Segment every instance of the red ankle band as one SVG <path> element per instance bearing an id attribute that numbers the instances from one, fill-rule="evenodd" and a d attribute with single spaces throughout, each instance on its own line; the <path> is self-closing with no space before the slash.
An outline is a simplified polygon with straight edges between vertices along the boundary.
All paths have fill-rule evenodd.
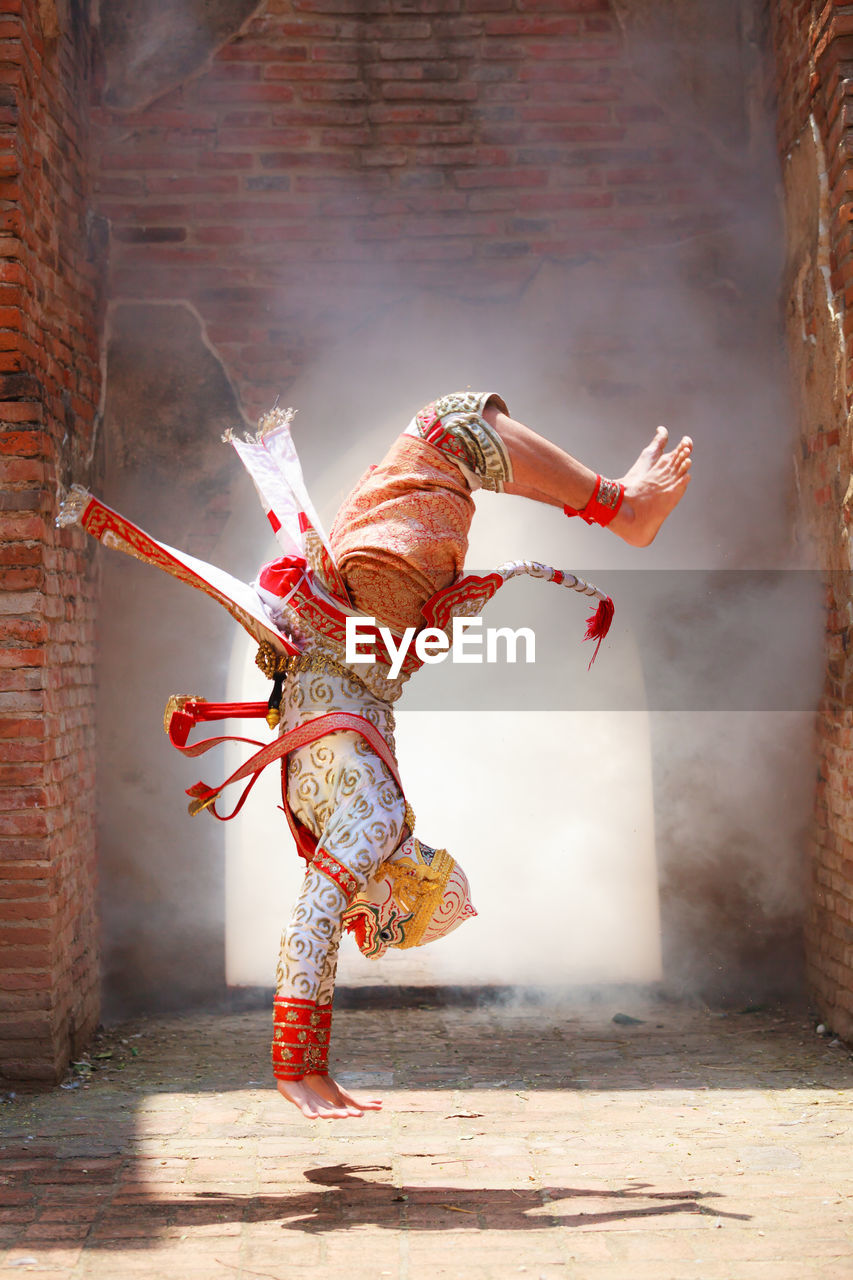
<path id="1" fill-rule="evenodd" d="M 313 1001 L 294 998 L 275 997 L 273 1019 L 274 1025 L 272 1049 L 273 1075 L 279 1079 L 299 1079 L 309 1073 L 323 1073 L 327 1071 L 332 1012 L 332 1004 L 318 1005 Z"/>
<path id="2" fill-rule="evenodd" d="M 567 505 L 562 508 L 568 517 L 579 516 L 589 524 L 597 524 L 605 528 L 612 521 L 620 509 L 624 496 L 624 486 L 617 482 L 597 475 L 595 488 L 591 498 L 583 509 L 577 510 Z"/>

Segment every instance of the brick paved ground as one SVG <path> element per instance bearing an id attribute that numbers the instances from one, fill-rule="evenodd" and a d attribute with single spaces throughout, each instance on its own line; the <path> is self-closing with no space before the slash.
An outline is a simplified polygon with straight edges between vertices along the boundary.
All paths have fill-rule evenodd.
<path id="1" fill-rule="evenodd" d="M 303 1277 L 487 1278 L 623 1280 L 797 1280 L 853 1277 L 851 1055 L 843 1045 L 818 1038 L 805 1018 L 770 1012 L 720 1016 L 635 995 L 629 1000 L 511 1008 L 437 1007 L 424 995 L 397 1009 L 383 1006 L 337 1014 L 337 1049 L 353 1083 L 383 1090 L 385 1113 L 349 1123 L 310 1124 L 280 1101 L 266 1078 L 268 1013 L 205 1014 L 127 1023 L 102 1039 L 96 1073 L 78 1075 L 79 1087 L 14 1098 L 0 1109 L 0 1280 L 32 1273 L 42 1280 L 179 1278 L 183 1280 L 299 1280 Z M 627 1008 L 642 1025 L 615 1025 L 612 1015 Z"/>

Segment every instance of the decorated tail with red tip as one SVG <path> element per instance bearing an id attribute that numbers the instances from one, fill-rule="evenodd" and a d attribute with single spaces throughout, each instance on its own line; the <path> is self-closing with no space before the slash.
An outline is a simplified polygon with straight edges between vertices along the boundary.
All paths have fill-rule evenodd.
<path id="1" fill-rule="evenodd" d="M 597 656 L 602 642 L 609 632 L 615 611 L 612 599 L 608 596 L 600 601 L 596 610 L 588 619 L 584 640 L 593 640 L 597 641 L 595 649 L 588 665 L 589 670 Z"/>

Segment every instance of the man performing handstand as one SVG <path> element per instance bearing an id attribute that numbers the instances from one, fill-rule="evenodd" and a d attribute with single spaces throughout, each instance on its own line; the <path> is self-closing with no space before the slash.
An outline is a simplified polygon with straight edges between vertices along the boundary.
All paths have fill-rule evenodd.
<path id="1" fill-rule="evenodd" d="M 210 575 L 193 583 L 219 599 L 257 637 L 272 635 L 273 644 L 262 641 L 258 664 L 277 679 L 273 702 L 280 704 L 281 730 L 277 754 L 285 758 L 283 792 L 289 823 L 308 868 L 281 943 L 274 1007 L 273 1068 L 280 1094 L 309 1118 L 344 1118 L 380 1108 L 378 1100 L 358 1101 L 328 1074 L 328 1054 L 337 954 L 342 928 L 352 929 L 365 955 L 379 955 L 388 945 L 411 946 L 440 937 L 472 914 L 465 877 L 448 853 L 417 841 L 395 763 L 393 704 L 418 662 L 404 662 L 401 673 L 379 658 L 370 665 L 348 663 L 343 642 L 346 618 L 367 616 L 399 638 L 430 625 L 438 629 L 495 593 L 501 577 L 464 578 L 463 568 L 474 504 L 471 490 L 481 487 L 542 502 L 606 527 L 633 547 L 649 545 L 688 487 L 693 443 L 686 437 L 667 454 L 667 432 L 662 426 L 621 481 L 606 480 L 510 416 L 504 401 L 496 394 L 464 392 L 443 397 L 419 412 L 377 467 L 370 469 L 342 504 L 327 540 L 303 484 L 289 432 L 289 415 L 272 411 L 255 439 L 231 440 L 254 480 L 276 535 L 290 553 L 263 568 L 254 586 L 263 614 L 235 606 Z M 88 531 L 191 582 L 201 564 L 161 546 L 79 492 L 75 511 L 60 517 L 65 524 L 78 517 Z M 220 790 L 196 784 L 193 812 L 212 807 Z M 561 583 L 566 575 L 524 562 L 521 568 Z M 260 616 L 270 629 L 251 625 Z"/>
<path id="2" fill-rule="evenodd" d="M 609 528 L 633 546 L 648 546 L 689 483 L 692 443 L 685 437 L 672 453 L 664 453 L 668 433 L 662 427 L 621 482 L 607 481 L 512 417 L 497 395 L 463 393 L 447 396 L 421 410 L 377 467 L 370 469 L 341 506 L 328 539 L 334 563 L 353 608 L 400 633 L 424 627 L 426 603 L 460 578 L 474 506 L 470 490 L 481 486 L 562 507 Z M 407 834 L 404 797 L 387 767 L 356 733 L 339 733 L 292 753 L 288 762 L 287 802 L 295 818 L 312 832 L 325 852 L 346 867 L 363 890 Z M 294 1012 L 293 999 L 302 999 L 330 1015 L 336 956 L 342 920 L 353 897 L 341 881 L 311 867 L 283 938 L 276 1005 L 276 1027 L 292 1049 L 285 1019 Z M 326 661 L 321 670 L 296 670 L 289 677 L 282 709 L 285 730 L 329 710 L 356 709 L 378 727 L 393 751 L 393 700 L 399 689 L 377 687 L 373 667 L 333 671 Z M 275 1063 L 280 1093 L 309 1116 L 347 1116 L 378 1107 L 377 1101 L 358 1103 L 326 1073 L 299 1055 Z M 273 572 L 261 572 L 260 588 L 274 586 Z M 360 681 L 370 672 L 373 692 Z"/>

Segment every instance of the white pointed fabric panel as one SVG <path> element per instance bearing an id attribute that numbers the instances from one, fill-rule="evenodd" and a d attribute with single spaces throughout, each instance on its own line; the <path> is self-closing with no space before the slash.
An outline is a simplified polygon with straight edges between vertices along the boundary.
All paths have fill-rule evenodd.
<path id="1" fill-rule="evenodd" d="M 254 588 L 216 566 L 159 541 L 103 503 L 82 486 L 73 485 L 63 499 L 56 520 L 57 527 L 63 528 L 78 524 L 91 536 L 106 546 L 156 567 L 188 585 L 200 590 L 225 608 L 256 641 L 271 644 L 277 653 L 297 654 L 300 650 L 287 631 L 277 626 Z"/>
<path id="2" fill-rule="evenodd" d="M 240 438 L 229 432 L 224 438 L 233 445 L 254 483 L 264 509 L 280 544 L 287 554 L 305 555 L 305 542 L 302 515 L 313 528 L 331 559 L 333 559 L 329 541 L 307 489 L 290 429 L 294 413 L 293 409 L 281 410 L 276 408 L 261 418 L 257 435 Z"/>

